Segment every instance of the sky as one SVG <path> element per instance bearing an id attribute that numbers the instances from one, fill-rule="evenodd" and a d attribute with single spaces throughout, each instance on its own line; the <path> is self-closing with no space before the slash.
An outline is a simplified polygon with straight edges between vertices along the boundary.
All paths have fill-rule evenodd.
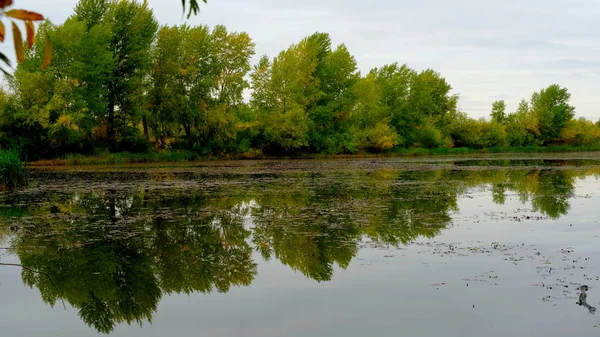
<path id="1" fill-rule="evenodd" d="M 459 109 L 474 117 L 488 116 L 493 101 L 501 99 L 506 101 L 509 112 L 515 110 L 520 100 L 555 82 L 569 89 L 577 116 L 596 120 L 600 118 L 600 0 L 504 0 L 500 1 L 458 0 L 213 0 L 201 5 L 201 14 L 188 20 L 182 14 L 181 0 L 147 0 L 159 23 L 173 25 L 187 22 L 191 25 L 205 24 L 211 26 L 222 24 L 231 30 L 248 32 L 256 44 L 256 62 L 260 55 L 276 56 L 283 49 L 316 31 L 329 33 L 334 44 L 345 44 L 356 59 L 360 72 L 367 73 L 371 68 L 395 62 L 420 70 L 431 68 L 441 73 L 453 87 L 453 92 L 460 95 Z M 72 12 L 77 0 L 15 0 L 16 7 L 39 11 L 56 24 L 63 22 Z M 0 50 L 8 54 L 14 54 L 8 38 Z"/>

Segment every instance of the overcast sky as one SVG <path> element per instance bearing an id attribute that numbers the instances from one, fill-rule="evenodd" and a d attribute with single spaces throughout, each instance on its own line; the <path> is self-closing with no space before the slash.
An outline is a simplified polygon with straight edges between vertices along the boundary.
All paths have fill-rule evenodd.
<path id="1" fill-rule="evenodd" d="M 317 31 L 330 33 L 334 44 L 344 43 L 356 58 L 360 71 L 365 72 L 374 67 L 393 62 L 405 63 L 418 70 L 432 68 L 442 73 L 460 96 L 460 109 L 475 117 L 487 116 L 494 100 L 505 99 L 510 112 L 515 109 L 520 99 L 530 97 L 531 93 L 553 83 L 568 87 L 578 115 L 597 120 L 600 116 L 600 0 L 506 0 L 498 1 L 466 0 L 237 0 L 209 0 L 208 4 L 201 4 L 201 14 L 189 20 L 189 24 L 226 25 L 228 29 L 248 32 L 255 42 L 257 55 L 267 54 L 272 57 L 292 43 Z M 39 11 L 56 23 L 61 23 L 71 14 L 77 0 L 16 0 L 17 7 Z M 185 22 L 180 0 L 148 0 L 160 24 L 180 24 Z M 13 54 L 9 43 L 0 48 L 5 53 Z"/>

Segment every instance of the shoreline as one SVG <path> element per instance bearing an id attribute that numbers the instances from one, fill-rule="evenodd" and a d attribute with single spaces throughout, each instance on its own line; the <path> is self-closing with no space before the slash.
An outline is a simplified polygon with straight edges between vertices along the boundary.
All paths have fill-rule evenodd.
<path id="1" fill-rule="evenodd" d="M 392 159 L 396 158 L 411 161 L 416 160 L 463 159 L 518 159 L 522 160 L 531 159 L 545 159 L 549 160 L 572 159 L 600 159 L 600 148 L 596 149 L 575 147 L 541 147 L 533 148 L 491 149 L 476 150 L 459 148 L 455 149 L 413 149 L 397 152 L 375 154 L 371 153 L 343 154 L 303 154 L 291 156 L 273 156 L 259 155 L 251 156 L 242 154 L 218 156 L 202 156 L 189 151 L 169 151 L 154 153 L 146 153 L 138 154 L 124 152 L 85 156 L 81 155 L 75 155 L 57 159 L 47 159 L 27 162 L 26 166 L 33 167 L 65 166 L 110 165 L 153 164 L 181 164 L 199 162 L 261 161 L 329 160 Z"/>

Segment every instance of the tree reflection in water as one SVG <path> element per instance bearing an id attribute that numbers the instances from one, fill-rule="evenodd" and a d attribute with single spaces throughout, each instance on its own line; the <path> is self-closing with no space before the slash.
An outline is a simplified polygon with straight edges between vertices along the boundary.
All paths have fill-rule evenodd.
<path id="1" fill-rule="evenodd" d="M 250 285 L 257 274 L 257 265 L 252 256 L 254 249 L 266 260 L 274 259 L 318 282 L 328 281 L 333 277 L 335 265 L 344 270 L 357 254 L 365 237 L 373 241 L 394 245 L 407 244 L 419 237 L 434 237 L 451 222 L 453 212 L 458 211 L 458 198 L 474 187 L 489 186 L 495 203 L 505 203 L 507 191 L 516 193 L 523 203 L 530 203 L 533 209 L 553 219 L 567 214 L 574 192 L 576 179 L 596 172 L 537 170 L 411 171 L 388 170 L 340 175 L 297 174 L 284 177 L 254 180 L 247 176 L 229 177 L 227 181 L 209 189 L 197 185 L 148 190 L 148 184 L 135 189 L 115 187 L 97 191 L 67 190 L 5 198 L 0 233 L 11 240 L 10 251 L 18 257 L 25 268 L 21 273 L 24 283 L 39 290 L 44 301 L 53 306 L 62 299 L 78 310 L 82 320 L 100 332 L 110 333 L 118 323 L 150 323 L 163 294 L 226 292 L 232 287 Z M 160 180 L 171 179 L 160 175 Z"/>

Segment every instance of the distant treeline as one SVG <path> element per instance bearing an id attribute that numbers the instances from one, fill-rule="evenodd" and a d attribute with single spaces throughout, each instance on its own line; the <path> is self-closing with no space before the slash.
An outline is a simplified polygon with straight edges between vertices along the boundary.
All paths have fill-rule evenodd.
<path id="1" fill-rule="evenodd" d="M 281 155 L 304 153 L 322 153 L 326 154 L 391 151 L 409 148 L 448 148 L 453 147 L 486 148 L 558 145 L 600 145 L 600 123 L 575 118 L 567 89 L 555 84 L 534 93 L 529 100 L 522 100 L 515 112 L 507 113 L 504 101 L 497 101 L 491 106 L 491 119 L 473 119 L 457 109 L 458 96 L 451 94 L 451 86 L 439 73 L 430 69 L 419 71 L 394 63 L 360 74 L 354 58 L 344 45 L 333 46 L 328 34 L 316 33 L 291 46 L 272 59 L 264 56 L 253 67 L 254 43 L 246 32 L 229 32 L 224 26 L 159 26 L 146 2 L 106 0 L 81 0 L 73 13 L 62 25 L 55 26 L 47 21 L 40 26 L 37 43 L 9 81 L 8 90 L 0 92 L 0 146 L 17 147 L 31 159 L 56 157 L 71 153 L 90 154 L 109 151 L 148 152 L 166 149 L 193 150 L 201 154 L 228 154 L 239 153 Z M 40 68 L 49 39 L 54 51 L 52 64 L 44 70 Z"/>

